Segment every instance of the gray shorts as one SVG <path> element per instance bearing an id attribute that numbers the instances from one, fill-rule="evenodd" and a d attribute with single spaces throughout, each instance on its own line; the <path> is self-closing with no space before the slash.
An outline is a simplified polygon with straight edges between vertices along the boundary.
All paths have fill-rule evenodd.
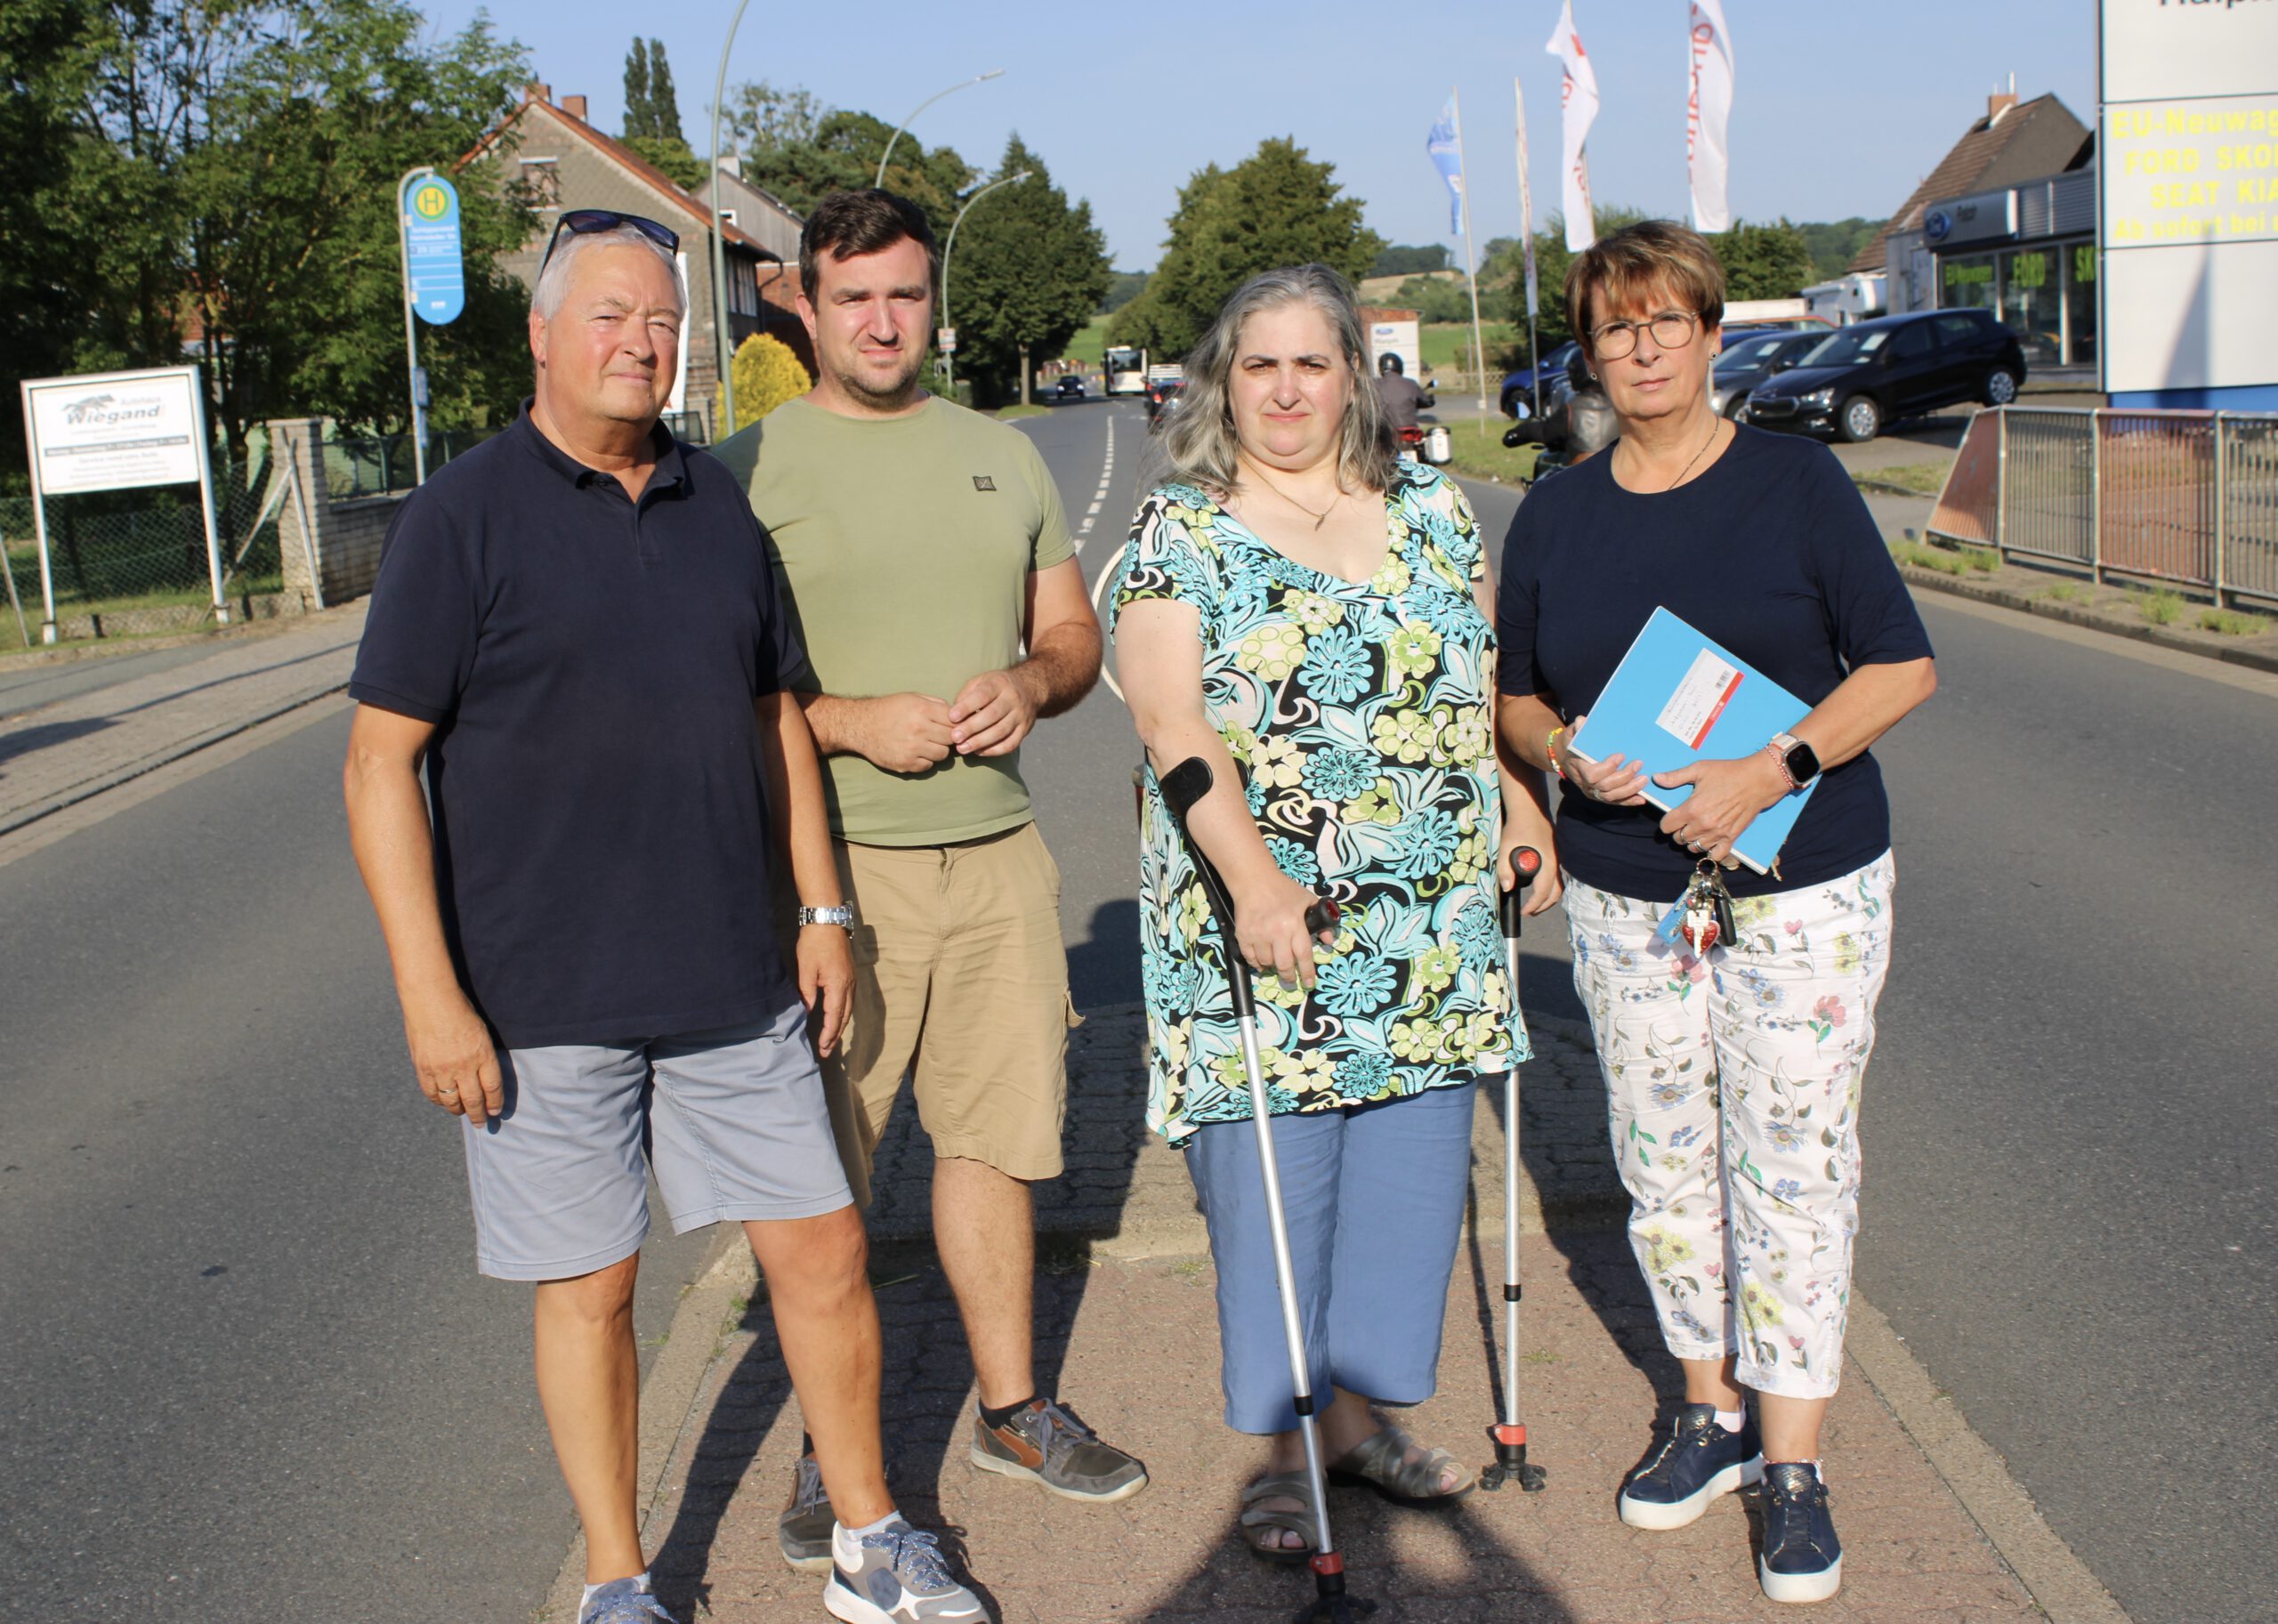
<path id="1" fill-rule="evenodd" d="M 569 1278 L 606 1267 L 636 1253 L 649 1232 L 646 1175 L 652 1168 L 675 1233 L 721 1221 L 792 1219 L 821 1216 L 851 1204 L 802 1005 L 795 998 L 779 1014 L 756 1024 L 611 1045 L 543 1046 L 501 1052 L 505 1109 L 481 1127 L 464 1127 L 481 1273 L 492 1278 L 541 1281 Z"/>

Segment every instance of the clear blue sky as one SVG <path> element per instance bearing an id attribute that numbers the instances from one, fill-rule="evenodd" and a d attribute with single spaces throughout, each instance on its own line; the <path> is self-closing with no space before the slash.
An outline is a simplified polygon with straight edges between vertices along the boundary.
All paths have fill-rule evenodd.
<path id="1" fill-rule="evenodd" d="M 929 108 L 913 131 L 988 168 L 1016 128 L 1071 196 L 1088 197 L 1119 269 L 1152 266 L 1179 184 L 1205 163 L 1236 163 L 1266 136 L 1292 135 L 1366 203 L 1369 223 L 1393 242 L 1449 241 L 1443 190 L 1425 153 L 1426 134 L 1450 87 L 1459 88 L 1478 239 L 1514 232 L 1517 220 L 1512 79 L 1524 82 L 1537 221 L 1557 203 L 1559 65 L 1543 51 L 1559 11 L 1555 0 L 1398 6 L 1326 0 L 1309 7 L 1256 6 L 1241 0 L 1158 0 L 1118 6 L 1006 0 L 984 5 L 875 0 L 856 7 L 761 0 L 747 10 L 727 68 L 729 84 L 763 77 L 895 122 L 935 89 L 992 67 L 1007 72 Z M 2021 96 L 2054 91 L 2085 122 L 2094 121 L 2094 3 L 2085 0 L 1724 0 L 1738 57 L 1730 199 L 1743 218 L 1886 216 L 1984 108 L 1986 93 L 2013 73 Z M 1684 0 L 1575 0 L 1577 27 L 1597 67 L 1603 104 L 1588 145 L 1595 197 L 1683 218 L 1685 212 Z M 556 94 L 584 93 L 601 128 L 620 128 L 624 56 L 636 28 L 666 44 L 688 139 L 700 155 L 708 148 L 711 85 L 731 3 L 622 5 L 597 0 L 496 0 L 487 8 L 498 32 L 521 41 Z M 468 0 L 424 0 L 432 24 L 453 32 L 475 13 Z"/>

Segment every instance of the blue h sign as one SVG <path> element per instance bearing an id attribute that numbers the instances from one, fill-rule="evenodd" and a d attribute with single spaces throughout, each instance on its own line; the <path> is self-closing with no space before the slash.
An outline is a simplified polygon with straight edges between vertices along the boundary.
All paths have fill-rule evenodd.
<path id="1" fill-rule="evenodd" d="M 464 299 L 459 197 L 450 182 L 437 174 L 428 174 L 411 180 L 400 201 L 405 232 L 406 265 L 412 306 L 419 317 L 431 325 L 447 325 L 463 312 Z"/>

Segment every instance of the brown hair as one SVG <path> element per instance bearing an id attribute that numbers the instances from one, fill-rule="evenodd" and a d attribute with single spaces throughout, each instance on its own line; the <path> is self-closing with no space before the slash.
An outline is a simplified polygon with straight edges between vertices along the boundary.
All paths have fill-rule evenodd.
<path id="1" fill-rule="evenodd" d="M 1703 236 L 1674 222 L 1653 220 L 1629 225 L 1599 239 L 1571 263 L 1564 283 L 1571 329 L 1586 351 L 1595 350 L 1590 339 L 1590 303 L 1595 297 L 1602 316 L 1662 288 L 1671 293 L 1681 306 L 1697 314 L 1705 328 L 1720 326 L 1724 305 L 1725 278 L 1714 249 Z"/>
<path id="2" fill-rule="evenodd" d="M 940 255 L 931 222 L 923 209 L 909 198 L 874 188 L 832 193 L 818 204 L 804 223 L 800 238 L 799 264 L 801 288 L 812 302 L 817 293 L 819 257 L 827 252 L 834 262 L 880 252 L 905 239 L 917 241 L 926 250 L 932 281 L 938 287 Z"/>

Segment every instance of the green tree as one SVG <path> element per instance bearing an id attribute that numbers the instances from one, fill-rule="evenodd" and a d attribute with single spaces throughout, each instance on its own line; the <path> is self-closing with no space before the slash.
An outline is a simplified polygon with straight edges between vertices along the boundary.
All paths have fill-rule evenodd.
<path id="1" fill-rule="evenodd" d="M 785 402 L 806 393 L 813 387 L 813 380 L 789 345 L 770 335 L 755 333 L 747 337 L 733 354 L 731 372 L 739 423 L 755 422 Z"/>
<path id="2" fill-rule="evenodd" d="M 1770 224 L 1754 224 L 1737 220 L 1730 230 L 1708 238 L 1725 270 L 1728 301 L 1793 298 L 1815 279 L 1810 250 L 1802 232 L 1784 218 Z"/>
<path id="3" fill-rule="evenodd" d="M 1145 291 L 1117 312 L 1110 327 L 1114 342 L 1141 343 L 1163 355 L 1181 355 L 1190 349 L 1227 296 L 1248 278 L 1267 269 L 1319 262 L 1357 279 L 1377 258 L 1384 241 L 1363 223 L 1361 199 L 1345 194 L 1335 180 L 1333 164 L 1313 162 L 1291 138 L 1272 138 L 1232 171 L 1210 166 L 1194 174 L 1181 190 L 1164 256 Z"/>
<path id="4" fill-rule="evenodd" d="M 998 400 L 1015 395 L 1026 404 L 1035 360 L 1056 357 L 1096 310 L 1113 274 L 1087 201 L 1070 202 L 1051 181 L 1046 164 L 1014 133 L 1008 141 L 998 174 L 1028 173 L 1029 178 L 993 191 L 965 215 L 949 270 L 949 316 L 958 330 L 958 372 L 975 380 L 977 397 Z"/>
<path id="5" fill-rule="evenodd" d="M 89 84 L 88 59 L 95 26 L 79 0 L 20 0 L 0 8 L 0 74 L 11 89 L 0 101 L 0 150 L 7 153 L 13 192 L 9 226 L 0 233 L 0 466 L 20 470 L 25 455 L 18 380 L 67 370 L 84 312 L 77 272 L 79 242 L 72 214 L 84 199 L 74 186 L 75 149 L 85 139 L 82 110 Z"/>
<path id="6" fill-rule="evenodd" d="M 731 149 L 747 159 L 755 153 L 790 146 L 814 142 L 822 119 L 833 110 L 804 88 L 780 89 L 763 80 L 739 85 L 730 90 L 723 112 L 723 123 Z"/>
<path id="7" fill-rule="evenodd" d="M 755 146 L 744 155 L 743 172 L 747 178 L 804 215 L 831 192 L 870 187 L 893 127 L 865 112 L 834 109 L 821 114 L 812 139 Z M 949 147 L 927 149 L 906 133 L 894 144 L 885 187 L 921 205 L 940 236 L 946 237 L 957 212 L 960 198 L 976 178 L 975 172 Z"/>
<path id="8" fill-rule="evenodd" d="M 1539 298 L 1536 325 L 1540 347 L 1545 352 L 1572 337 L 1564 303 L 1564 280 L 1572 258 L 1565 245 L 1563 214 L 1554 212 L 1534 237 Z M 1505 243 L 1501 253 L 1481 269 L 1482 315 L 1513 323 L 1523 335 L 1526 327 L 1523 254 L 1515 240 Z M 1596 206 L 1592 213 L 1597 236 L 1654 217 L 1642 210 L 1618 205 Z"/>
<path id="9" fill-rule="evenodd" d="M 625 112 L 622 136 L 626 145 L 681 187 L 692 193 L 707 183 L 705 166 L 688 144 L 683 132 L 672 74 L 662 41 L 652 38 L 645 42 L 635 36 L 626 57 L 624 79 Z"/>
<path id="10" fill-rule="evenodd" d="M 1100 302 L 1099 313 L 1111 314 L 1143 292 L 1151 275 L 1143 271 L 1116 271 L 1111 274 L 1109 285 Z"/>
<path id="11" fill-rule="evenodd" d="M 1468 287 L 1459 278 L 1410 276 L 1383 303 L 1392 307 L 1417 310 L 1419 320 L 1427 323 L 1469 322 L 1471 311 Z"/>
<path id="12" fill-rule="evenodd" d="M 1804 222 L 1797 226 L 1811 253 L 1814 281 L 1830 280 L 1846 273 L 1851 262 L 1880 227 L 1882 221 L 1853 216 L 1836 222 Z"/>
<path id="13" fill-rule="evenodd" d="M 1379 251 L 1367 273 L 1370 278 L 1394 275 L 1410 276 L 1450 268 L 1449 251 L 1443 244 L 1419 246 L 1387 245 Z"/>

